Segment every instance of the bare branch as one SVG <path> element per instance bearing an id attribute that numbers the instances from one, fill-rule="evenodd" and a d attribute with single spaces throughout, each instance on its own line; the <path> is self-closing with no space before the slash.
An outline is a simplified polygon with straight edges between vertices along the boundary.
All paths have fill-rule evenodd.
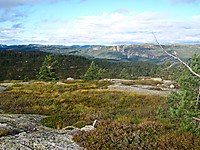
<path id="1" fill-rule="evenodd" d="M 162 69 L 162 72 L 164 70 L 168 70 L 169 69 L 173 66 L 179 62 L 175 62 L 166 68 Z"/>
<path id="2" fill-rule="evenodd" d="M 156 41 L 156 42 L 163 51 L 168 55 L 172 57 L 180 62 L 184 65 L 189 69 L 191 73 L 200 78 L 200 75 L 193 71 L 191 67 L 181 60 L 180 58 L 169 53 L 162 47 L 162 44 L 161 46 L 157 39 L 154 33 L 152 32 L 153 35 Z"/>
<path id="3" fill-rule="evenodd" d="M 195 117 L 192 117 L 192 119 L 200 121 L 200 119 Z"/>

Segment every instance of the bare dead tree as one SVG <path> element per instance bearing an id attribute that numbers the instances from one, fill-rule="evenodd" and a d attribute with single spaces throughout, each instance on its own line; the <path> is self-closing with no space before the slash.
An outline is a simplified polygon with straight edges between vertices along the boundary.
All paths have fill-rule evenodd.
<path id="1" fill-rule="evenodd" d="M 179 62 L 175 62 L 166 68 L 162 69 L 163 70 L 167 70 L 174 66 L 174 65 L 178 63 Z"/>
<path id="2" fill-rule="evenodd" d="M 156 42 L 164 53 L 176 60 L 177 60 L 189 69 L 192 74 L 200 78 L 200 75 L 192 70 L 192 68 L 178 57 L 177 55 L 174 55 L 167 52 L 158 41 L 154 33 L 152 31 L 152 33 L 154 37 Z M 197 97 L 196 107 L 199 103 L 200 91 L 200 85 L 199 87 L 199 91 L 198 89 L 199 93 Z M 200 119 L 195 117 L 191 117 L 195 120 L 196 120 L 200 121 Z"/>
<path id="3" fill-rule="evenodd" d="M 177 60 L 189 69 L 191 73 L 200 78 L 200 75 L 192 70 L 193 69 L 178 57 L 167 52 L 158 41 L 154 33 L 152 31 L 152 33 L 154 37 L 156 42 L 164 53 L 173 58 L 176 60 Z"/>

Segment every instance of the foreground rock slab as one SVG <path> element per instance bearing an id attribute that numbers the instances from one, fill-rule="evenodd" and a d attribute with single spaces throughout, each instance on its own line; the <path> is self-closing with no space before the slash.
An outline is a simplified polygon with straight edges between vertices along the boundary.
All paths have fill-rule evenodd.
<path id="1" fill-rule="evenodd" d="M 29 133 L 23 132 L 19 134 L 12 136 L 2 137 L 0 143 L 1 147 L 0 149 L 11 149 L 16 150 L 20 149 L 25 150 L 35 149 L 40 150 L 46 149 L 63 150 L 68 150 L 72 149 L 79 150 L 84 149 L 80 147 L 72 140 L 72 136 L 67 133 L 60 133 L 55 131 L 51 132 L 44 132 L 36 131 L 38 132 Z"/>
<path id="2" fill-rule="evenodd" d="M 57 150 L 68 150 L 72 149 L 79 150 L 85 149 L 78 146 L 72 139 L 72 135 L 74 132 L 78 132 L 77 128 L 71 131 L 65 130 L 57 130 L 53 129 L 43 126 L 41 122 L 40 123 L 40 119 L 44 118 L 45 116 L 29 114 L 0 114 L 0 128 L 7 130 L 15 131 L 19 132 L 18 134 L 6 136 L 0 138 L 0 150 L 29 150 L 33 149 L 42 150 L 46 149 Z"/>

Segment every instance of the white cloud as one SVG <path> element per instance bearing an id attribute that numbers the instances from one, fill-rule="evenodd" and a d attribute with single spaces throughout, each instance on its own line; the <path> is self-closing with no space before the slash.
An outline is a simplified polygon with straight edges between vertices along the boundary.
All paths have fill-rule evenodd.
<path id="1" fill-rule="evenodd" d="M 192 19 L 200 19 L 200 15 L 196 15 L 198 16 L 192 16 Z"/>
<path id="2" fill-rule="evenodd" d="M 164 44 L 167 43 L 175 43 L 196 42 L 200 41 L 200 20 L 180 21 L 168 20 L 169 14 L 161 13 L 148 12 L 140 13 L 130 13 L 132 12 L 126 14 L 122 13 L 110 13 L 104 12 L 99 16 L 81 16 L 77 19 L 70 22 L 62 20 L 62 24 L 57 20 L 58 23 L 53 25 L 49 24 L 48 25 L 42 23 L 31 30 L 27 29 L 15 28 L 13 27 L 21 27 L 21 24 L 16 24 L 15 26 L 11 26 L 10 29 L 1 29 L 0 35 L 0 39 L 6 38 L 7 35 L 11 39 L 18 40 L 20 42 L 32 43 L 51 44 L 63 44 L 67 45 L 78 44 L 104 44 L 111 45 L 114 43 L 155 43 L 152 33 L 153 32 L 155 33 L 159 41 Z M 47 22 L 51 22 L 50 18 Z M 17 37 L 16 37 L 15 33 L 17 33 Z M 1 31 L 6 31 L 4 33 Z"/>
<path id="3" fill-rule="evenodd" d="M 173 21 L 167 20 L 167 14 L 153 13 L 149 12 L 143 13 L 132 13 L 126 14 L 116 13 L 109 14 L 105 12 L 100 16 L 80 16 L 80 18 L 71 22 L 66 23 L 64 26 L 58 26 L 53 28 L 56 29 L 53 34 L 48 34 L 49 38 L 49 42 L 65 44 L 69 45 L 72 44 L 106 44 L 110 45 L 114 43 L 132 43 L 136 42 L 141 43 L 150 43 L 155 42 L 151 32 L 155 32 L 159 40 L 163 43 L 175 43 L 196 42 L 200 41 L 200 28 L 198 25 L 200 22 L 196 21 Z M 50 28 L 43 33 L 52 33 Z"/>

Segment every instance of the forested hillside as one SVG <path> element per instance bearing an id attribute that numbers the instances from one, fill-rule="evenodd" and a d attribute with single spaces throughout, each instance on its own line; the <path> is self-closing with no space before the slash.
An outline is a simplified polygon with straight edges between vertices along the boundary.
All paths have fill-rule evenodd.
<path id="1" fill-rule="evenodd" d="M 136 45 L 138 44 L 128 45 L 104 46 L 98 45 L 87 45 L 83 46 L 75 45 L 71 46 L 55 45 L 43 45 L 32 44 L 28 45 L 14 45 L 10 46 L 4 45 L 0 45 L 0 50 L 24 51 L 39 51 L 51 53 L 56 54 L 61 54 L 74 55 L 83 56 L 89 59 L 98 60 L 104 60 L 122 62 L 141 62 L 162 63 L 166 63 L 169 59 L 169 57 L 163 53 L 163 52 L 158 45 L 152 44 L 144 44 Z M 177 45 L 173 44 L 175 45 L 162 45 L 165 50 L 173 54 L 177 55 L 184 60 L 187 60 L 191 58 L 195 53 L 200 54 L 200 46 L 198 45 Z"/>
<path id="2" fill-rule="evenodd" d="M 32 79 L 37 79 L 36 77 L 45 58 L 49 53 L 42 52 L 36 51 L 8 51 L 4 50 L 0 51 L 0 80 L 9 80 L 13 79 L 17 80 Z M 155 64 L 149 63 L 136 62 L 138 63 L 130 62 L 113 62 L 98 60 L 94 62 L 100 67 L 106 70 L 105 75 L 106 78 L 119 78 L 120 76 L 121 71 L 125 68 L 126 72 L 133 78 L 140 76 L 149 76 L 149 74 L 154 75 L 160 72 L 159 69 L 161 67 Z M 89 67 L 92 61 L 86 58 L 81 56 L 65 55 L 55 55 L 55 57 L 58 62 L 58 64 L 55 69 L 59 79 L 66 79 L 67 77 L 80 78 L 83 76 Z"/>

